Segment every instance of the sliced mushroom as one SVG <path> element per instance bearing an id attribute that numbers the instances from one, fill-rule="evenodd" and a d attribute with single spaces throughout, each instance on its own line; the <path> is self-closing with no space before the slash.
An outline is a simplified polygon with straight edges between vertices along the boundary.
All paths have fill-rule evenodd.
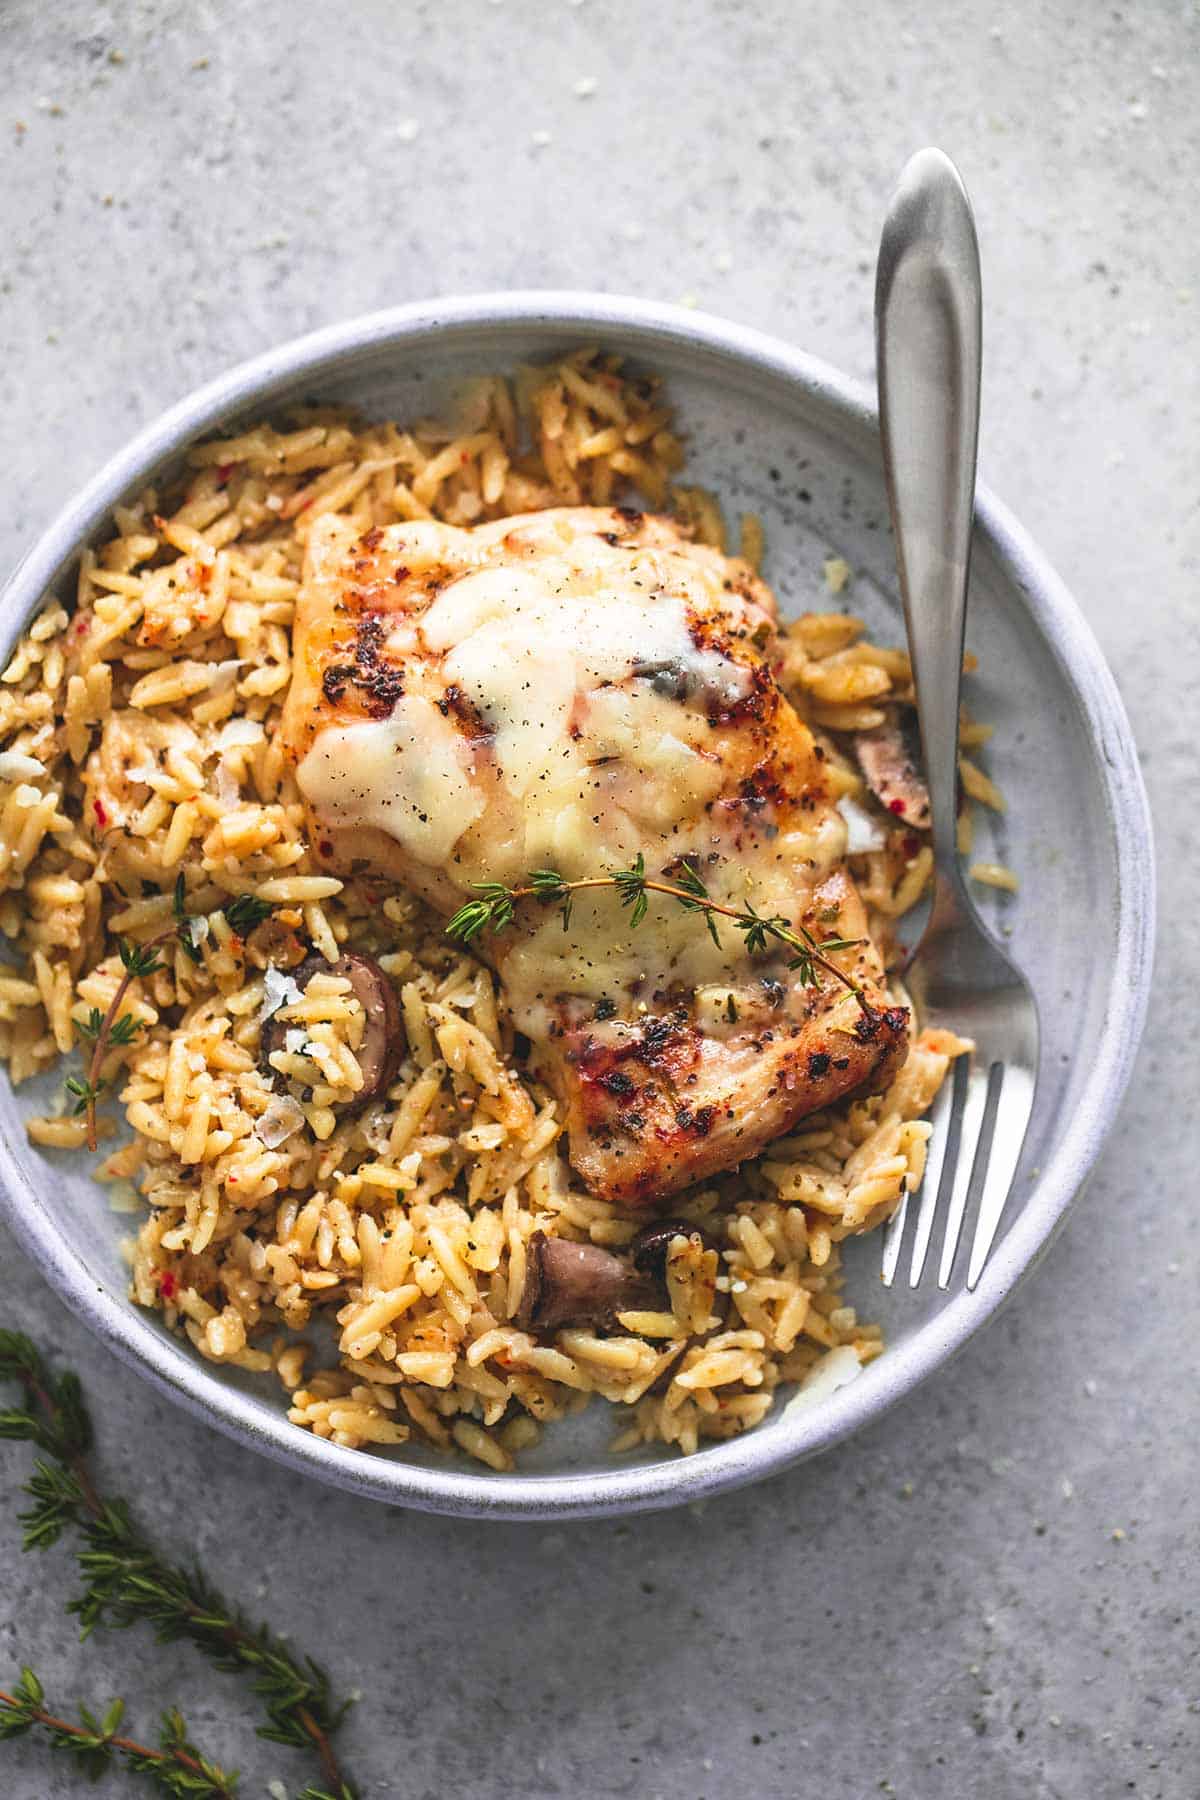
<path id="1" fill-rule="evenodd" d="M 621 1311 L 658 1307 L 662 1299 L 657 1287 L 626 1260 L 599 1247 L 551 1237 L 540 1231 L 534 1233 L 526 1248 L 526 1276 L 516 1323 L 521 1330 L 552 1331 L 565 1326 L 601 1326 L 611 1324 Z"/>
<path id="2" fill-rule="evenodd" d="M 345 1112 L 359 1109 L 382 1094 L 393 1079 L 403 1053 L 404 1039 L 398 998 L 388 977 L 373 959 L 361 953 L 346 953 L 331 964 L 319 955 L 310 956 L 290 973 L 302 994 L 317 973 L 346 978 L 363 1011 L 365 1021 L 362 1041 L 355 1054 L 363 1073 L 363 1085 L 351 1100 L 340 1102 L 336 1109 Z M 261 1035 L 260 1062 L 265 1074 L 276 1074 L 270 1063 L 270 1054 L 284 1047 L 285 1033 L 291 1026 L 275 1014 L 264 1022 Z"/>
<path id="3" fill-rule="evenodd" d="M 666 1258 L 673 1237 L 698 1233 L 707 1248 L 716 1248 L 710 1237 L 698 1228 L 678 1220 L 664 1220 L 648 1225 L 633 1239 L 628 1256 L 619 1256 L 591 1244 L 580 1244 L 535 1232 L 528 1243 L 525 1283 L 515 1323 L 522 1330 L 549 1332 L 568 1326 L 610 1327 L 621 1312 L 637 1310 L 662 1310 L 666 1304 Z M 713 1300 L 720 1327 L 728 1310 L 728 1296 L 718 1292 Z M 686 1341 L 700 1343 L 709 1332 Z"/>
<path id="4" fill-rule="evenodd" d="M 930 800 L 923 768 L 915 714 L 910 710 L 903 713 L 903 722 L 891 721 L 872 730 L 856 733 L 854 743 L 857 759 L 867 784 L 887 811 L 914 828 L 926 830 L 930 823 Z"/>

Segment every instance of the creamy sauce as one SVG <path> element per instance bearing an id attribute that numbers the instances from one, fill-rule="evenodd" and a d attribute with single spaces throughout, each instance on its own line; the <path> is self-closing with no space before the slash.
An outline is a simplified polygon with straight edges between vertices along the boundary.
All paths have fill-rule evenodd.
<path id="1" fill-rule="evenodd" d="M 444 862 L 484 809 L 473 779 L 488 760 L 514 807 L 505 810 L 502 844 L 477 835 L 458 860 L 464 872 L 487 861 L 492 875 L 518 879 L 528 867 L 548 860 L 576 875 L 602 850 L 628 859 L 642 845 L 648 828 L 659 830 L 718 795 L 724 780 L 718 760 L 706 748 L 708 711 L 736 704 L 752 687 L 751 670 L 693 640 L 686 603 L 678 594 L 647 594 L 603 584 L 564 557 L 550 555 L 529 566 L 474 569 L 444 586 L 417 624 L 402 616 L 387 641 L 421 681 L 421 691 L 404 696 L 389 718 L 321 730 L 298 772 L 304 797 L 338 824 L 380 828 L 424 865 Z M 450 689 L 467 702 L 487 739 L 473 745 L 436 704 Z M 660 573 L 655 559 L 626 556 L 622 578 L 648 583 Z"/>
<path id="2" fill-rule="evenodd" d="M 645 920 L 631 932 L 629 915 L 610 890 L 576 895 L 569 928 L 565 930 L 556 912 L 525 912 L 523 933 L 512 938 L 504 960 L 504 984 L 517 1024 L 533 1038 L 541 1037 L 564 997 L 594 1005 L 597 1000 L 633 997 L 657 1012 L 671 996 L 707 994 L 711 1028 L 719 1034 L 726 1028 L 728 997 L 733 993 L 738 1016 L 759 1003 L 763 975 L 782 975 L 786 956 L 746 956 L 743 937 L 732 923 L 718 920 L 719 943 L 715 943 L 701 920 L 665 896 L 650 894 Z M 703 872 L 711 898 L 740 909 L 750 903 L 763 915 L 789 915 L 836 858 L 844 835 L 835 827 L 779 840 L 770 857 L 744 862 L 732 858 L 718 833 L 685 832 L 682 848 Z M 590 865 L 591 870 L 616 865 L 598 857 Z M 710 847 L 721 859 L 715 864 L 705 858 Z"/>
<path id="3" fill-rule="evenodd" d="M 628 757 L 640 742 L 650 751 L 636 771 L 647 786 L 683 780 L 685 788 L 716 793 L 721 779 L 705 780 L 696 749 L 675 733 L 688 723 L 682 697 L 691 707 L 733 704 L 749 690 L 750 673 L 713 650 L 695 647 L 683 601 L 674 596 L 654 600 L 607 589 L 574 598 L 568 581 L 543 567 L 537 575 L 525 570 L 487 570 L 465 577 L 438 596 L 420 628 L 430 650 L 445 652 L 444 679 L 462 690 L 491 734 L 492 748 L 505 787 L 520 802 L 541 789 L 560 796 L 555 805 L 582 805 L 589 822 L 597 809 L 591 802 L 587 772 L 608 757 Z M 544 831 L 531 822 L 527 854 L 551 847 Z M 586 835 L 594 844 L 598 827 L 594 821 Z M 602 820 L 617 794 L 600 808 Z"/>
<path id="4" fill-rule="evenodd" d="M 435 867 L 448 859 L 461 833 L 483 810 L 485 800 L 472 783 L 469 756 L 464 740 L 428 698 L 418 695 L 401 697 L 388 719 L 326 728 L 318 736 L 296 772 L 303 795 L 332 823 L 341 826 L 370 826 L 389 834 L 419 862 Z"/>

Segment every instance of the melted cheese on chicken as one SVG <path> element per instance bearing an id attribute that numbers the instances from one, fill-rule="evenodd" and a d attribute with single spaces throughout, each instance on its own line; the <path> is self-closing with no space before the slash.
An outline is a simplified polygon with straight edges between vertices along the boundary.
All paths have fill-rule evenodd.
<path id="1" fill-rule="evenodd" d="M 313 526 L 295 630 L 296 669 L 283 727 L 321 855 L 330 865 L 391 875 L 449 913 L 484 880 L 523 885 L 532 869 L 551 867 L 571 881 L 627 867 L 642 854 L 648 874 L 670 880 L 685 859 L 702 874 L 713 900 L 806 925 L 817 936 L 862 934 L 861 907 L 842 871 L 846 827 L 830 796 L 821 753 L 773 677 L 774 599 L 746 566 L 684 539 L 670 521 L 606 509 L 569 509 L 501 521 L 470 531 L 424 522 L 357 534 L 342 520 L 327 517 Z M 602 1189 L 575 1137 L 598 1132 L 581 1118 L 589 1055 L 625 1055 L 663 1017 L 703 1042 L 685 1073 L 652 1070 L 656 1099 L 678 1102 L 677 1080 L 710 1087 L 722 1068 L 735 1089 L 766 1051 L 748 1047 L 754 1035 L 791 1045 L 849 995 L 801 988 L 776 946 L 752 956 L 732 923 L 712 936 L 695 913 L 654 895 L 637 931 L 611 887 L 576 894 L 566 928 L 558 912 L 526 901 L 510 929 L 482 947 L 501 973 L 514 1023 L 533 1041 L 572 1109 L 576 1164 Z M 600 1125 L 601 1162 L 647 1163 L 646 1145 L 632 1152 L 651 1105 L 621 1108 L 628 1080 L 616 1067 L 595 1077 L 616 1108 Z M 712 1161 L 712 1147 L 663 1177 L 666 1189 Z M 871 951 L 857 955 L 859 979 L 878 976 Z M 800 1102 L 788 1097 L 775 1108 L 787 1130 Z"/>

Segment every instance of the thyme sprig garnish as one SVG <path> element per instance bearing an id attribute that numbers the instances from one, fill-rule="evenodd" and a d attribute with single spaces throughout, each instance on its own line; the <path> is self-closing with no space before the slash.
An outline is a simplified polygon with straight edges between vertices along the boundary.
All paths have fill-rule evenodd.
<path id="1" fill-rule="evenodd" d="M 224 915 L 232 930 L 240 937 L 245 938 L 260 924 L 265 920 L 272 910 L 272 904 L 252 894 L 240 894 L 223 909 Z"/>
<path id="2" fill-rule="evenodd" d="M 556 869 L 531 870 L 525 884 L 513 886 L 500 882 L 472 883 L 479 898 L 465 902 L 446 924 L 446 934 L 454 941 L 470 945 L 485 934 L 502 932 L 513 920 L 518 904 L 525 900 L 558 906 L 565 931 L 570 925 L 574 896 L 584 890 L 613 888 L 629 912 L 630 929 L 636 929 L 646 917 L 651 894 L 663 895 L 687 910 L 701 914 L 715 945 L 722 947 L 718 919 L 727 920 L 742 936 L 748 954 L 762 954 L 773 941 L 791 952 L 787 965 L 804 987 L 819 988 L 822 969 L 849 990 L 868 1019 L 875 1015 L 860 985 L 831 959 L 835 954 L 860 947 L 864 940 L 832 936 L 819 940 L 802 924 L 793 926 L 785 916 L 760 914 L 749 901 L 742 909 L 713 899 L 693 862 L 683 858 L 671 880 L 647 875 L 644 854 L 639 852 L 632 866 L 600 875 L 567 881 Z"/>
<path id="3" fill-rule="evenodd" d="M 266 1717 L 258 1732 L 263 1738 L 316 1754 L 324 1786 L 307 1788 L 300 1800 L 356 1800 L 355 1790 L 342 1770 L 331 1740 L 348 1706 L 333 1697 L 326 1673 L 310 1658 L 294 1657 L 265 1625 L 252 1626 L 230 1607 L 202 1573 L 168 1562 L 143 1536 L 122 1500 L 105 1498 L 97 1489 L 87 1461 L 94 1435 L 78 1379 L 69 1371 L 56 1375 L 26 1336 L 0 1329 L 0 1377 L 19 1384 L 22 1403 L 0 1412 L 0 1438 L 28 1441 L 42 1451 L 25 1490 L 33 1504 L 21 1516 L 26 1550 L 46 1550 L 71 1528 L 83 1538 L 77 1557 L 85 1588 L 67 1609 L 79 1618 L 85 1639 L 99 1624 L 122 1629 L 140 1622 L 151 1626 L 159 1642 L 187 1640 L 219 1669 L 244 1674 Z M 200 1795 L 232 1793 L 232 1787 L 179 1786 L 169 1792 Z M 8 1697 L 10 1719 L 29 1709 L 29 1691 L 23 1697 L 19 1689 Z M 6 1735 L 0 1711 L 0 1736 Z"/>
<path id="4" fill-rule="evenodd" d="M 76 1025 L 80 1036 L 93 1045 L 85 1078 L 68 1077 L 65 1082 L 66 1091 L 75 1099 L 74 1115 L 86 1114 L 88 1149 L 94 1152 L 98 1148 L 97 1101 L 106 1084 L 100 1073 L 106 1056 L 114 1045 L 129 1045 L 140 1027 L 133 1014 L 122 1014 L 121 1009 L 130 985 L 154 972 L 163 965 L 157 950 L 176 934 L 176 926 L 141 945 L 121 940 L 118 947 L 124 971 L 106 1011 L 102 1014 L 93 1006 L 85 1022 Z"/>
<path id="5" fill-rule="evenodd" d="M 0 1688 L 0 1741 L 12 1740 L 40 1727 L 46 1733 L 53 1749 L 69 1752 L 81 1774 L 97 1780 L 112 1763 L 120 1761 L 132 1772 L 150 1776 L 162 1792 L 186 1800 L 236 1800 L 236 1775 L 225 1771 L 202 1755 L 188 1736 L 183 1717 L 174 1709 L 163 1714 L 157 1749 L 120 1734 L 124 1713 L 124 1701 L 114 1698 L 100 1720 L 85 1706 L 79 1705 L 79 1723 L 73 1723 L 47 1707 L 43 1685 L 30 1667 L 24 1667 L 12 1691 Z"/>
<path id="6" fill-rule="evenodd" d="M 100 1073 L 106 1056 L 114 1047 L 131 1045 L 141 1025 L 134 1015 L 120 1011 L 131 983 L 144 979 L 164 966 L 159 951 L 173 941 L 194 964 L 202 961 L 201 941 L 208 924 L 201 916 L 187 913 L 185 878 L 181 871 L 176 880 L 173 895 L 173 925 L 142 944 L 119 939 L 118 948 L 123 974 L 105 1013 L 93 1006 L 84 1020 L 74 1022 L 80 1038 L 93 1046 L 85 1077 L 67 1077 L 64 1088 L 74 1101 L 73 1116 L 86 1115 L 88 1149 L 94 1153 L 98 1147 L 97 1102 L 106 1084 Z M 272 912 L 272 904 L 248 893 L 232 898 L 222 910 L 232 930 L 243 939 Z"/>

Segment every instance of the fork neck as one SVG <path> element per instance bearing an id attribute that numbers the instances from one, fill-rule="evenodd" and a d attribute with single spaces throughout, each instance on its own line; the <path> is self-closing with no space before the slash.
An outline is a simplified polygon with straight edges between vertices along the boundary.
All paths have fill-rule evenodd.
<path id="1" fill-rule="evenodd" d="M 934 862 L 934 915 L 952 903 L 960 909 L 967 895 L 958 843 L 960 795 L 959 762 L 959 715 L 960 677 L 966 604 L 966 566 L 946 577 L 947 585 L 931 606 L 927 595 L 910 609 L 915 631 L 914 657 L 916 689 L 920 697 L 919 721 L 930 802 L 930 839 Z M 947 616 L 948 631 L 940 635 L 930 627 L 939 609 Z"/>
<path id="2" fill-rule="evenodd" d="M 957 930 L 963 918 L 972 916 L 972 906 L 955 848 L 952 841 L 949 851 L 943 856 L 935 849 L 935 861 L 930 912 L 923 936 L 923 946 L 927 947 L 931 940 Z"/>

